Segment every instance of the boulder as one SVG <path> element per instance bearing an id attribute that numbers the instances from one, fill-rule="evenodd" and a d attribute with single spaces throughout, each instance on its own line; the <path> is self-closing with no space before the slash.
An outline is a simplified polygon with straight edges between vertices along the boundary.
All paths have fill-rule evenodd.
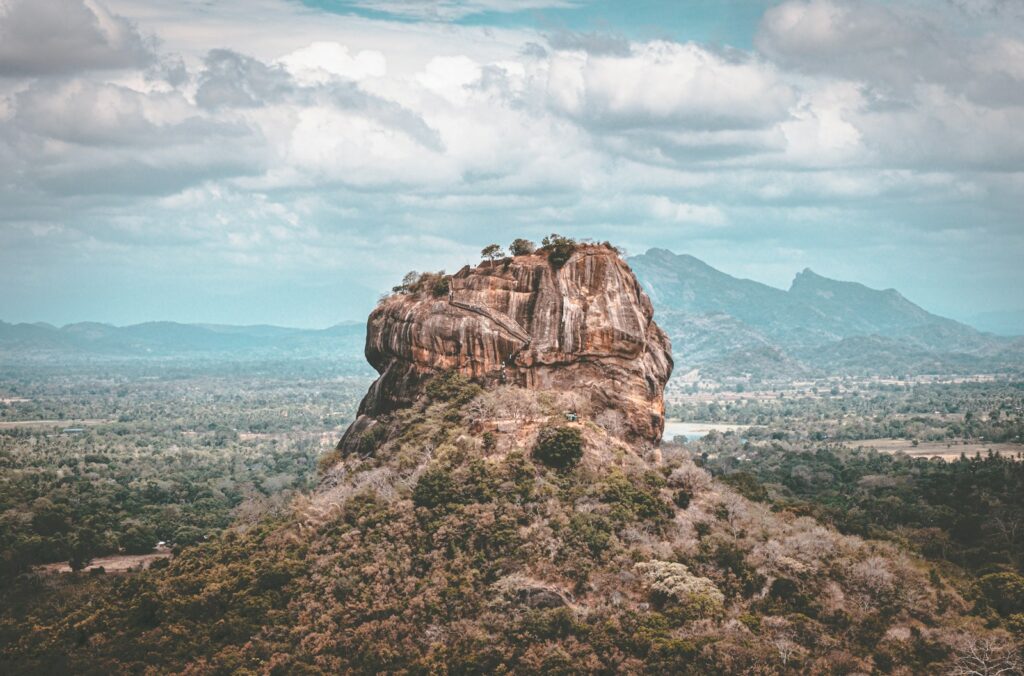
<path id="1" fill-rule="evenodd" d="M 610 409 L 620 412 L 623 423 L 616 432 L 627 441 L 660 442 L 664 424 L 663 390 L 673 368 L 669 338 L 653 320 L 653 307 L 626 262 L 609 245 L 580 244 L 562 265 L 551 263 L 545 250 L 461 269 L 448 280 L 448 290 L 427 289 L 414 293 L 397 293 L 382 300 L 368 319 L 365 357 L 380 374 L 363 400 L 353 430 L 367 430 L 368 420 L 409 405 L 419 397 L 424 382 L 437 373 L 454 370 L 487 387 L 505 384 L 538 390 L 575 391 L 587 397 L 593 418 Z M 342 451 L 351 450 L 353 434 L 347 433 L 341 444 Z"/>

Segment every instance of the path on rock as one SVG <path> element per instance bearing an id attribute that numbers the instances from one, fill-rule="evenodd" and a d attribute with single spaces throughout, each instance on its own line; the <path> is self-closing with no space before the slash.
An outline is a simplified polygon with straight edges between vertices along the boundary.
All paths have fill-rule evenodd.
<path id="1" fill-rule="evenodd" d="M 464 302 L 450 298 L 449 301 L 451 305 L 478 314 L 487 318 L 497 324 L 518 339 L 527 344 L 521 349 L 525 349 L 532 342 L 532 338 L 519 323 L 510 317 L 496 310 L 482 306 Z"/>

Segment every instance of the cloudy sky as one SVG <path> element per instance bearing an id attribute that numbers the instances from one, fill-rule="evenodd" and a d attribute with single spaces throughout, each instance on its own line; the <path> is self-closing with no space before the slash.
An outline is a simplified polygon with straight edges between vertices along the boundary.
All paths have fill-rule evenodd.
<path id="1" fill-rule="evenodd" d="M 654 245 L 693 254 L 729 273 L 787 288 L 795 272 L 809 266 L 821 274 L 899 290 L 928 309 L 957 317 L 1024 306 L 1024 4 L 1018 0 L 783 0 L 677 0 L 628 2 L 593 0 L 0 0 L 0 319 L 8 321 L 104 321 L 122 324 L 156 319 L 321 326 L 364 317 L 378 295 L 410 269 L 458 269 L 486 244 L 553 232 L 612 241 L 637 254 Z"/>

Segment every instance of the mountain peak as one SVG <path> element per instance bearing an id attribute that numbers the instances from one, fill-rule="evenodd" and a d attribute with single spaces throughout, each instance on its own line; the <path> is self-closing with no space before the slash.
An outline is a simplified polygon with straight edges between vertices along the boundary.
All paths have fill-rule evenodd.
<path id="1" fill-rule="evenodd" d="M 647 250 L 643 255 L 653 258 L 673 260 L 678 256 L 675 252 L 662 248 L 652 247 Z"/>
<path id="2" fill-rule="evenodd" d="M 827 287 L 850 284 L 850 285 L 863 286 L 854 282 L 845 282 L 826 277 L 815 272 L 809 267 L 805 267 L 804 269 L 796 274 L 790 286 L 790 292 L 821 287 Z"/>
<path id="3" fill-rule="evenodd" d="M 711 270 L 716 270 L 700 259 L 688 253 L 675 253 L 669 250 L 660 248 L 650 248 L 646 253 L 634 258 L 647 258 L 654 262 L 675 265 L 684 265 Z"/>
<path id="4" fill-rule="evenodd" d="M 737 354 L 754 354 L 766 344 L 810 367 L 826 363 L 823 348 L 845 339 L 868 336 L 880 336 L 938 353 L 954 355 L 997 352 L 1005 349 L 969 327 L 929 313 L 893 289 L 877 290 L 856 282 L 836 280 L 819 274 L 808 267 L 796 274 L 788 291 L 728 275 L 689 255 L 677 255 L 662 249 L 652 249 L 648 254 L 632 257 L 630 262 L 658 310 L 662 323 L 690 366 L 709 367 L 708 359 L 727 372 L 752 372 L 761 369 L 762 361 L 755 367 L 740 367 Z M 893 370 L 893 363 L 866 357 L 867 369 Z M 733 323 L 708 322 L 711 317 L 732 317 Z"/>

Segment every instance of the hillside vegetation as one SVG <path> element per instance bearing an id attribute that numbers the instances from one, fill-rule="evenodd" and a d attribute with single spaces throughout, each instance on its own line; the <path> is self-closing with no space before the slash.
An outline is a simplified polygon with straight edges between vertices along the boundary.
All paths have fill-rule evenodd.
<path id="1" fill-rule="evenodd" d="M 178 547 L 196 543 L 253 514 L 287 505 L 293 492 L 312 489 L 317 458 L 352 418 L 366 379 L 330 375 L 330 364 L 320 364 L 315 380 L 301 364 L 256 368 L 241 376 L 229 364 L 219 369 L 146 369 L 135 363 L 71 371 L 23 367 L 6 371 L 0 406 L 0 584 L 42 563 L 71 562 L 77 567 L 88 565 L 93 557 L 150 552 L 159 540 Z"/>
<path id="2" fill-rule="evenodd" d="M 244 673 L 337 673 L 341 671 L 408 673 L 840 673 L 871 672 L 931 673 L 948 670 L 982 648 L 991 659 L 1015 660 L 1012 638 L 976 611 L 970 585 L 887 542 L 840 534 L 810 517 L 751 500 L 696 465 L 681 448 L 641 457 L 593 423 L 566 423 L 558 397 L 507 388 L 484 391 L 456 376 L 448 376 L 409 408 L 386 417 L 359 453 L 326 462 L 320 490 L 285 517 L 232 531 L 182 552 L 162 568 L 115 580 L 97 578 L 42 594 L 43 603 L 31 603 L 32 587 L 6 599 L 18 617 L 4 625 L 6 666 L 21 671 Z M 557 443 L 582 446 L 580 461 L 550 463 L 548 453 L 536 453 L 538 431 L 551 427 L 578 430 Z M 505 433 L 485 424 L 496 412 L 522 423 Z M 986 584 L 1015 590 L 1009 577 L 989 579 Z"/>

